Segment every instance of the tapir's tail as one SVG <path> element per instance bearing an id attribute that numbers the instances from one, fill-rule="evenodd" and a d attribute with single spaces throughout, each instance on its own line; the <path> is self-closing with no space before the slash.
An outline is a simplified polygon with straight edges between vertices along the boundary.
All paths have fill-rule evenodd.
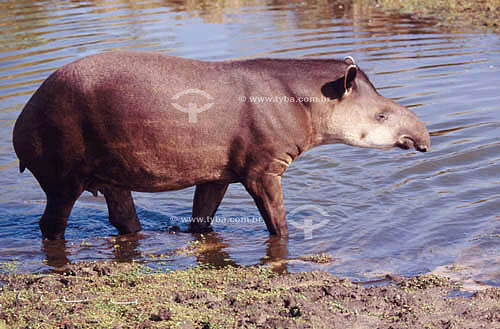
<path id="1" fill-rule="evenodd" d="M 22 174 L 26 168 L 26 167 L 21 160 L 19 163 L 19 170 Z"/>

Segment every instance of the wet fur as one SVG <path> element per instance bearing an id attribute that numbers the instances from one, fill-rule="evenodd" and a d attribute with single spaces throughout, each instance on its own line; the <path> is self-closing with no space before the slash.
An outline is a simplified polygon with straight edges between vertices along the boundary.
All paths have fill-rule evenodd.
<path id="1" fill-rule="evenodd" d="M 180 189 L 196 185 L 192 216 L 206 220 L 190 224 L 191 231 L 206 231 L 230 183 L 242 183 L 253 198 L 265 221 L 270 234 L 287 235 L 287 230 L 281 185 L 281 176 L 291 162 L 308 149 L 329 142 L 343 142 L 341 134 L 326 137 L 327 119 L 343 93 L 344 74 L 348 65 L 340 60 L 257 59 L 227 62 L 207 62 L 185 59 L 146 52 L 109 52 L 80 59 L 57 70 L 43 83 L 26 105 L 15 124 L 13 141 L 15 150 L 20 160 L 20 171 L 29 168 L 47 195 L 47 205 L 40 222 L 43 237 L 49 239 L 63 239 L 67 220 L 74 203 L 84 190 L 105 195 L 111 224 L 122 234 L 141 230 L 130 191 L 156 192 Z M 197 124 L 189 123 L 187 114 L 172 108 L 173 95 L 190 88 L 202 89 L 215 99 L 213 108 L 199 114 Z M 239 95 L 250 96 L 327 97 L 333 100 L 331 104 L 300 102 L 283 104 L 238 102 Z M 377 93 L 363 72 L 358 69 L 355 82 Z"/>

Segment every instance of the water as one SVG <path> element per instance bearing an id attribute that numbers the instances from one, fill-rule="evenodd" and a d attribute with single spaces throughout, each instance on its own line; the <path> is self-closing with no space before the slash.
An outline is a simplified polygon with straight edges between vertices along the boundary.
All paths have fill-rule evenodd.
<path id="1" fill-rule="evenodd" d="M 409 275 L 434 271 L 460 274 L 462 279 L 489 285 L 500 285 L 500 164 L 500 91 L 500 36 L 471 31 L 442 29 L 431 19 L 419 20 L 358 6 L 325 1 L 294 3 L 275 1 L 188 2 L 178 1 L 137 2 L 124 0 L 75 2 L 29 1 L 0 2 L 0 262 L 15 262 L 21 271 L 37 271 L 74 261 L 91 259 L 142 260 L 171 268 L 182 268 L 201 262 L 216 264 L 270 264 L 283 271 L 322 269 L 352 278 L 371 279 L 390 273 Z M 171 217 L 190 216 L 193 189 L 157 194 L 135 193 L 136 206 L 144 229 L 143 237 L 126 241 L 115 240 L 116 231 L 108 222 L 104 200 L 85 193 L 74 208 L 66 233 L 67 243 L 42 243 L 37 223 L 44 207 L 45 196 L 30 173 L 19 174 L 11 136 L 15 120 L 29 97 L 49 74 L 62 65 L 84 56 L 114 49 L 151 50 L 182 57 L 212 60 L 264 57 L 324 58 L 354 56 L 382 94 L 412 109 L 427 124 L 432 136 L 432 152 L 424 154 L 399 149 L 386 152 L 333 145 L 313 149 L 295 161 L 282 179 L 291 235 L 287 244 L 270 239 L 263 223 L 220 222 L 215 224 L 215 232 L 203 238 L 176 231 L 174 226 L 187 227 Z M 234 185 L 229 189 L 217 215 L 235 221 L 260 215 L 242 186 Z M 200 238 L 205 248 L 197 257 L 185 254 L 158 259 L 158 255 L 171 253 Z M 315 265 L 296 258 L 319 253 L 331 254 L 335 261 L 326 265 Z M 299 227 L 309 218 L 315 225 L 326 219 L 326 225 L 311 232 L 313 239 L 305 239 L 305 232 Z"/>

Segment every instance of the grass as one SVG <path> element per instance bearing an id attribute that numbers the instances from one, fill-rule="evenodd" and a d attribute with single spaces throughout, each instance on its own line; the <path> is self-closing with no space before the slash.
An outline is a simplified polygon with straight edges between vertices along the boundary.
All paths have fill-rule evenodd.
<path id="1" fill-rule="evenodd" d="M 379 7 L 383 9 L 397 11 L 418 16 L 435 16 L 442 19 L 444 24 L 458 26 L 464 26 L 483 27 L 495 32 L 500 32 L 500 0 L 401 0 L 360 0 L 370 5 Z"/>
<path id="2" fill-rule="evenodd" d="M 261 268 L 254 268 L 243 272 L 234 267 L 228 267 L 221 271 L 206 267 L 197 267 L 182 271 L 158 272 L 135 263 L 129 264 L 114 264 L 119 268 L 106 275 L 81 276 L 81 273 L 98 272 L 99 263 L 88 263 L 89 270 L 85 269 L 76 275 L 17 274 L 16 281 L 24 282 L 22 286 L 17 287 L 8 280 L 2 288 L 0 300 L 3 310 L 0 322 L 0 329 L 7 323 L 10 327 L 49 328 L 68 327 L 68 324 L 75 323 L 88 328 L 110 328 L 123 326 L 129 323 L 143 324 L 146 328 L 166 327 L 180 327 L 188 323 L 209 323 L 215 320 L 220 325 L 227 327 L 235 327 L 231 319 L 221 317 L 219 311 L 206 307 L 207 300 L 219 301 L 228 298 L 228 294 L 237 300 L 244 302 L 256 302 L 272 294 L 280 294 L 275 288 L 268 291 L 233 291 L 225 288 L 233 283 L 248 279 L 252 276 L 261 279 L 276 275 L 269 270 Z M 186 295 L 190 303 L 182 303 Z M 201 297 L 192 299 L 193 293 Z M 203 309 L 203 314 L 193 311 Z"/>

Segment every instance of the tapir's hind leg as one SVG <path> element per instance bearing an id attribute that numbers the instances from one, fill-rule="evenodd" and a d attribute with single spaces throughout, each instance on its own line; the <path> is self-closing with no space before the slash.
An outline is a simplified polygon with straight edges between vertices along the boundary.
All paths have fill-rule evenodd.
<path id="1" fill-rule="evenodd" d="M 77 179 L 67 178 L 62 182 L 53 181 L 48 184 L 40 183 L 45 192 L 47 197 L 47 202 L 45 210 L 41 218 L 39 223 L 43 238 L 50 240 L 59 240 L 64 239 L 64 235 L 68 219 L 75 202 L 83 191 L 83 184 Z"/>
<path id="2" fill-rule="evenodd" d="M 209 183 L 205 183 L 196 186 L 193 204 L 192 219 L 188 229 L 192 232 L 205 232 L 210 230 L 210 224 L 221 202 L 228 187 L 228 184 Z"/>
<path id="3" fill-rule="evenodd" d="M 117 188 L 115 187 L 107 186 L 98 189 L 104 196 L 107 204 L 110 223 L 117 228 L 120 235 L 141 231 L 141 226 L 137 216 L 135 207 L 132 196 L 130 191 Z"/>

